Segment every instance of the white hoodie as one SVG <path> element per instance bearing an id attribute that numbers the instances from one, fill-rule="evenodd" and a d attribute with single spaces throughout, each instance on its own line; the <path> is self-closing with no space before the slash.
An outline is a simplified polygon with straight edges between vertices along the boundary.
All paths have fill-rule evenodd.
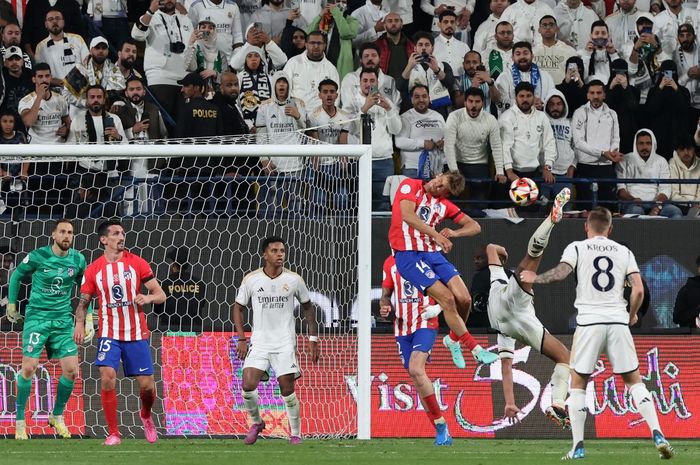
<path id="1" fill-rule="evenodd" d="M 551 167 L 553 174 L 562 176 L 567 174 L 567 171 L 570 166 L 575 166 L 575 154 L 573 144 L 573 134 L 571 126 L 571 120 L 567 117 L 568 113 L 568 103 L 564 95 L 559 90 L 555 89 L 544 100 L 545 112 L 549 101 L 552 97 L 557 96 L 563 100 L 564 106 L 563 116 L 556 119 L 547 114 L 551 125 L 556 145 L 557 155 L 556 159 Z"/>
<path id="2" fill-rule="evenodd" d="M 666 9 L 654 17 L 653 33 L 658 37 L 661 43 L 662 50 L 670 57 L 677 45 L 677 31 L 679 26 L 685 23 L 692 24 L 696 32 L 700 30 L 700 17 L 697 10 L 695 10 L 683 5 L 677 16 L 670 11 L 666 2 L 663 2 Z"/>
<path id="3" fill-rule="evenodd" d="M 530 113 L 525 114 L 515 105 L 501 115 L 499 119 L 503 152 L 503 162 L 505 170 L 511 169 L 519 171 L 533 171 L 538 169 L 544 164 L 552 166 L 557 157 L 556 145 L 549 120 L 545 113 L 532 107 Z"/>
<path id="4" fill-rule="evenodd" d="M 525 41 L 535 44 L 541 41 L 541 37 L 538 32 L 540 19 L 546 15 L 554 16 L 554 12 L 551 7 L 541 0 L 535 0 L 529 4 L 524 0 L 518 0 L 516 3 L 512 4 L 505 9 L 501 17 L 501 21 L 506 21 L 512 24 L 514 32 L 514 42 Z"/>
<path id="5" fill-rule="evenodd" d="M 696 155 L 689 169 L 683 162 L 675 151 L 669 165 L 671 179 L 692 179 L 696 180 L 700 179 L 700 162 Z M 681 202 L 700 202 L 700 184 L 673 184 L 671 187 L 671 193 L 670 200 Z"/>
<path id="6" fill-rule="evenodd" d="M 636 179 L 644 178 L 665 179 L 670 179 L 670 171 L 668 163 L 665 159 L 656 153 L 657 145 L 656 137 L 650 129 L 643 128 L 637 131 L 634 140 L 635 142 L 633 152 L 625 155 L 623 160 L 617 164 L 616 169 L 617 178 Z M 623 189 L 627 190 L 629 194 L 644 201 L 650 202 L 655 200 L 659 194 L 664 194 L 670 198 L 671 194 L 671 184 L 648 184 L 618 183 L 617 188 L 618 192 Z M 652 141 L 652 151 L 649 157 L 646 161 L 637 153 L 636 141 L 639 134 L 644 132 L 650 134 Z"/>

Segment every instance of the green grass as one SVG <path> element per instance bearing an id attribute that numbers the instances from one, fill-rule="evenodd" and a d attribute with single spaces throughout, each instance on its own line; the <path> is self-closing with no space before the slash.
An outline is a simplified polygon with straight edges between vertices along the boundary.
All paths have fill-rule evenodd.
<path id="1" fill-rule="evenodd" d="M 570 441 L 556 440 L 455 440 L 453 447 L 435 447 L 428 439 L 383 439 L 367 441 L 346 440 L 306 441 L 300 446 L 291 447 L 284 440 L 261 440 L 253 446 L 245 446 L 241 440 L 192 440 L 164 439 L 152 445 L 143 440 L 126 440 L 118 447 L 103 447 L 100 440 L 47 440 L 37 439 L 21 442 L 8 439 L 0 442 L 0 462 L 4 465 L 77 465 L 81 464 L 92 465 L 124 464 L 135 465 L 176 465 L 183 464 L 212 465 L 216 464 L 285 465 L 349 464 L 356 465 L 382 464 L 459 465 L 484 465 L 497 464 L 520 465 L 540 465 L 557 463 L 570 445 Z M 587 457 L 583 462 L 597 465 L 658 464 L 660 460 L 650 440 L 590 440 L 586 446 Z M 700 464 L 700 441 L 671 441 L 677 453 L 671 464 Z"/>

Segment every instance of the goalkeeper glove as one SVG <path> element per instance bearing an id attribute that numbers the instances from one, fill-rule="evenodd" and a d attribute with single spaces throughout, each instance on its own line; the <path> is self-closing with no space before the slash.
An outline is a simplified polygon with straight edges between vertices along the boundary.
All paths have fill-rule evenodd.
<path id="1" fill-rule="evenodd" d="M 11 323 L 16 324 L 21 323 L 24 318 L 17 309 L 16 303 L 8 303 L 6 308 L 7 318 Z"/>
<path id="2" fill-rule="evenodd" d="M 93 315 L 94 314 L 90 313 L 86 315 L 85 324 L 85 332 L 84 343 L 90 343 L 95 334 L 94 324 L 93 319 Z"/>

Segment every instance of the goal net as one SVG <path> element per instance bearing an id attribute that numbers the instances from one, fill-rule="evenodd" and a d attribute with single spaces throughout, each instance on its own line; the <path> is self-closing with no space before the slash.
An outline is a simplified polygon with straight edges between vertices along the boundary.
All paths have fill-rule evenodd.
<path id="1" fill-rule="evenodd" d="M 263 266 L 259 246 L 264 237 L 277 234 L 286 240 L 288 249 L 286 267 L 302 276 L 308 285 L 318 321 L 322 358 L 314 365 L 307 348 L 307 326 L 302 313 L 297 315 L 298 355 L 302 376 L 296 383 L 302 410 L 302 434 L 307 437 L 369 437 L 369 271 L 371 149 L 365 145 L 326 145 L 299 132 L 283 134 L 154 141 L 126 144 L 55 146 L 29 145 L 3 146 L 2 169 L 10 175 L 3 180 L 0 207 L 3 300 L 11 268 L 30 251 L 49 244 L 53 221 L 64 216 L 75 221 L 75 246 L 90 262 L 103 254 L 95 230 L 104 218 L 121 218 L 127 233 L 127 248 L 146 259 L 168 296 L 165 305 L 146 307 L 158 394 L 154 412 L 160 436 L 212 437 L 242 435 L 249 426 L 242 399 L 242 362 L 235 353 L 237 339 L 232 322 L 232 306 L 243 275 Z M 95 364 L 97 338 L 80 350 L 81 373 L 64 415 L 72 434 L 102 438 L 108 434 L 101 405 L 99 372 Z M 16 381 L 22 362 L 21 328 L 3 319 L 0 343 L 0 435 L 14 435 Z M 53 407 L 60 367 L 56 361 L 47 361 L 44 354 L 34 380 L 26 416 L 30 435 L 53 435 L 46 420 Z M 264 435 L 276 437 L 288 435 L 285 407 L 274 372 L 259 388 L 261 412 L 267 426 Z M 119 421 L 123 437 L 142 437 L 137 383 L 118 374 Z M 25 308 L 30 287 L 25 283 L 20 293 L 20 309 Z M 246 323 L 253 320 L 249 309 Z"/>

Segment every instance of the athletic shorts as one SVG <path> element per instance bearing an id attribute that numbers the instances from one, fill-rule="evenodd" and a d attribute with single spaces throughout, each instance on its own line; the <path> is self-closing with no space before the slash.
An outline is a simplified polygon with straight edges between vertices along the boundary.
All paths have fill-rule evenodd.
<path id="1" fill-rule="evenodd" d="M 122 362 L 125 376 L 130 377 L 134 376 L 153 375 L 153 365 L 150 348 L 148 340 L 128 341 L 122 341 L 114 339 L 101 337 L 98 341 L 98 350 L 96 358 L 96 366 L 108 366 L 118 371 L 120 362 Z"/>
<path id="2" fill-rule="evenodd" d="M 571 351 L 570 367 L 581 375 L 590 375 L 593 371 L 601 353 L 605 353 L 610 361 L 614 374 L 624 374 L 632 372 L 640 367 L 632 336 L 628 326 L 624 324 L 599 324 L 601 325 L 578 326 L 575 331 Z"/>
<path id="3" fill-rule="evenodd" d="M 397 269 L 403 278 L 411 283 L 418 288 L 421 293 L 425 294 L 427 289 L 431 287 L 438 280 L 446 284 L 455 276 L 461 275 L 456 268 L 449 262 L 441 252 L 399 251 L 395 251 L 394 254 Z"/>
<path id="4" fill-rule="evenodd" d="M 508 352 L 512 358 L 515 345 L 513 339 L 531 347 L 542 353 L 542 346 L 545 332 L 545 328 L 536 316 L 533 301 L 533 295 L 523 290 L 513 275 L 506 281 L 504 272 L 502 276 L 497 273 L 492 273 L 488 307 L 488 313 L 491 326 L 504 336 L 498 338 L 499 353 L 504 358 L 508 358 Z"/>
<path id="5" fill-rule="evenodd" d="M 248 368 L 254 368 L 266 372 L 272 367 L 274 377 L 278 378 L 285 375 L 294 374 L 296 379 L 301 376 L 301 371 L 298 363 L 296 359 L 296 348 L 294 347 L 288 350 L 277 352 L 270 352 L 262 350 L 258 350 L 254 347 L 251 347 L 244 361 L 243 369 Z"/>
<path id="6" fill-rule="evenodd" d="M 78 349 L 73 339 L 74 328 L 74 324 L 72 320 L 52 320 L 30 319 L 25 321 L 23 329 L 23 355 L 29 357 L 39 359 L 45 346 L 48 359 L 60 359 L 65 357 L 78 355 Z"/>
<path id="7" fill-rule="evenodd" d="M 402 336 L 397 336 L 395 337 L 397 344 L 400 357 L 401 357 L 404 368 L 408 369 L 412 352 L 422 352 L 430 354 L 436 338 L 437 336 L 437 329 L 421 328 L 411 334 Z"/>

